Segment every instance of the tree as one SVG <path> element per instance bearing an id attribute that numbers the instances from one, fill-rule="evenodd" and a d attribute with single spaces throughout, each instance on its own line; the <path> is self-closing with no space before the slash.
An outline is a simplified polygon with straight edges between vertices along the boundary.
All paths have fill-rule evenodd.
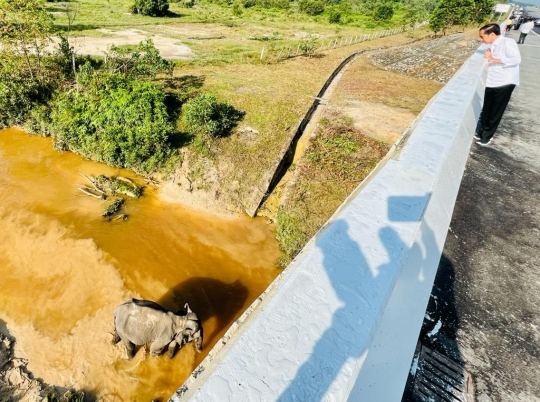
<path id="1" fill-rule="evenodd" d="M 168 12 L 169 6 L 168 0 L 136 0 L 132 8 L 132 12 L 134 13 L 151 16 L 163 16 Z"/>
<path id="2" fill-rule="evenodd" d="M 42 0 L 0 0 L 0 127 L 23 124 L 34 104 L 44 102 L 50 97 L 52 90 L 47 74 L 43 67 L 43 51 L 47 44 L 53 28 L 52 17 L 45 11 Z"/>
<path id="3" fill-rule="evenodd" d="M 392 5 L 387 3 L 382 3 L 378 4 L 374 11 L 373 16 L 374 20 L 377 21 L 387 21 L 391 19 L 394 13 L 394 11 Z"/>
<path id="4" fill-rule="evenodd" d="M 436 33 L 441 32 L 445 33 L 447 29 L 455 25 L 464 26 L 474 21 L 476 17 L 474 14 L 475 7 L 474 6 L 474 0 L 440 0 L 430 18 L 429 23 L 430 29 Z"/>
<path id="5" fill-rule="evenodd" d="M 0 41 L 2 48 L 3 57 L 12 57 L 23 56 L 26 66 L 26 73 L 33 79 L 42 75 L 42 58 L 43 50 L 47 45 L 53 29 L 53 21 L 51 15 L 46 12 L 42 0 L 0 0 L 0 37 Z"/>
<path id="6" fill-rule="evenodd" d="M 472 8 L 472 22 L 477 23 L 484 23 L 491 13 L 494 5 L 494 0 L 474 0 Z"/>
<path id="7" fill-rule="evenodd" d="M 415 24 L 423 22 L 428 20 L 430 15 L 434 10 L 437 4 L 436 0 L 409 0 L 405 5 L 405 12 L 404 17 L 406 21 L 406 25 L 413 27 Z"/>

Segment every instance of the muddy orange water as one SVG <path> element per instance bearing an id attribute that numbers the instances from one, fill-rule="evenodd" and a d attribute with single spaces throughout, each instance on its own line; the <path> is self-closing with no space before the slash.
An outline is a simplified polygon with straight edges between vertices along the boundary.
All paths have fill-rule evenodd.
<path id="1" fill-rule="evenodd" d="M 26 135 L 21 130 L 0 130 L 0 331 L 7 331 L 16 338 L 16 355 L 28 359 L 28 369 L 47 383 L 84 390 L 89 400 L 114 401 L 135 401 L 166 400 L 178 388 L 230 325 L 279 273 L 275 263 L 280 254 L 272 232 L 266 221 L 244 217 L 218 217 L 197 213 L 179 205 L 160 201 L 157 188 L 147 187 L 141 200 L 127 200 L 124 210 L 130 217 L 127 221 L 105 222 L 101 216 L 105 202 L 77 192 L 77 185 L 86 183 L 81 175 L 120 174 L 142 183 L 132 172 L 114 169 L 99 163 L 84 160 L 75 154 L 53 151 L 50 139 Z M 166 355 L 156 358 L 140 348 L 133 360 L 126 360 L 123 345 L 110 345 L 114 307 L 133 296 L 153 300 L 175 311 L 187 302 L 203 321 L 204 335 L 203 353 L 197 354 L 192 343 L 181 349 L 172 360 Z"/>

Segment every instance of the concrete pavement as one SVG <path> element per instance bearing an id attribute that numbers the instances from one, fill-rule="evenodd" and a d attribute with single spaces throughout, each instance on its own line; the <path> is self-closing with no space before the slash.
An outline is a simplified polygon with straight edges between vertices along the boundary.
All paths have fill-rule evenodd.
<path id="1" fill-rule="evenodd" d="M 521 70 L 521 84 L 514 92 L 501 124 L 490 147 L 481 147 L 473 143 L 460 189 L 420 338 L 421 342 L 462 363 L 474 375 L 477 401 L 540 401 L 540 116 L 540 82 L 538 75 L 540 64 L 540 37 L 532 31 L 520 47 L 522 57 Z M 507 36 L 518 40 L 520 31 L 510 31 Z"/>

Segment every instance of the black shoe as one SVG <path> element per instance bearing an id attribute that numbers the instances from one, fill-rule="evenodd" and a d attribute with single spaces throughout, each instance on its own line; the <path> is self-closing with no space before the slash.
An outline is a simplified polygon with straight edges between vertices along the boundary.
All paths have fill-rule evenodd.
<path id="1" fill-rule="evenodd" d="M 474 136 L 475 139 L 477 140 L 481 140 L 481 136 L 475 133 Z"/>

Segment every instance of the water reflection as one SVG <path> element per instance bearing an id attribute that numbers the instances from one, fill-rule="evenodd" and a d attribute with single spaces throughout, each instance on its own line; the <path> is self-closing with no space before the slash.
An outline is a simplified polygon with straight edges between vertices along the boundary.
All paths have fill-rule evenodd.
<path id="1" fill-rule="evenodd" d="M 86 181 L 80 174 L 123 175 L 141 183 L 132 173 L 85 160 L 73 154 L 53 151 L 49 139 L 28 136 L 18 130 L 2 130 L 0 135 L 0 317 L 17 340 L 17 353 L 29 359 L 28 369 L 48 383 L 85 389 L 104 400 L 147 401 L 155 398 L 164 400 L 179 386 L 234 320 L 262 292 L 278 273 L 275 263 L 280 254 L 273 234 L 265 221 L 243 217 L 220 217 L 198 214 L 179 205 L 161 202 L 156 188 L 147 187 L 141 200 L 128 200 L 125 208 L 130 218 L 126 221 L 105 222 L 101 216 L 103 202 L 77 192 L 77 184 Z M 131 361 L 126 360 L 124 348 L 110 345 L 113 308 L 133 296 L 154 300 L 173 310 L 187 302 L 201 316 L 205 333 L 203 353 L 197 354 L 192 345 L 186 345 L 172 360 L 165 356 L 153 359 L 141 349 Z"/>

